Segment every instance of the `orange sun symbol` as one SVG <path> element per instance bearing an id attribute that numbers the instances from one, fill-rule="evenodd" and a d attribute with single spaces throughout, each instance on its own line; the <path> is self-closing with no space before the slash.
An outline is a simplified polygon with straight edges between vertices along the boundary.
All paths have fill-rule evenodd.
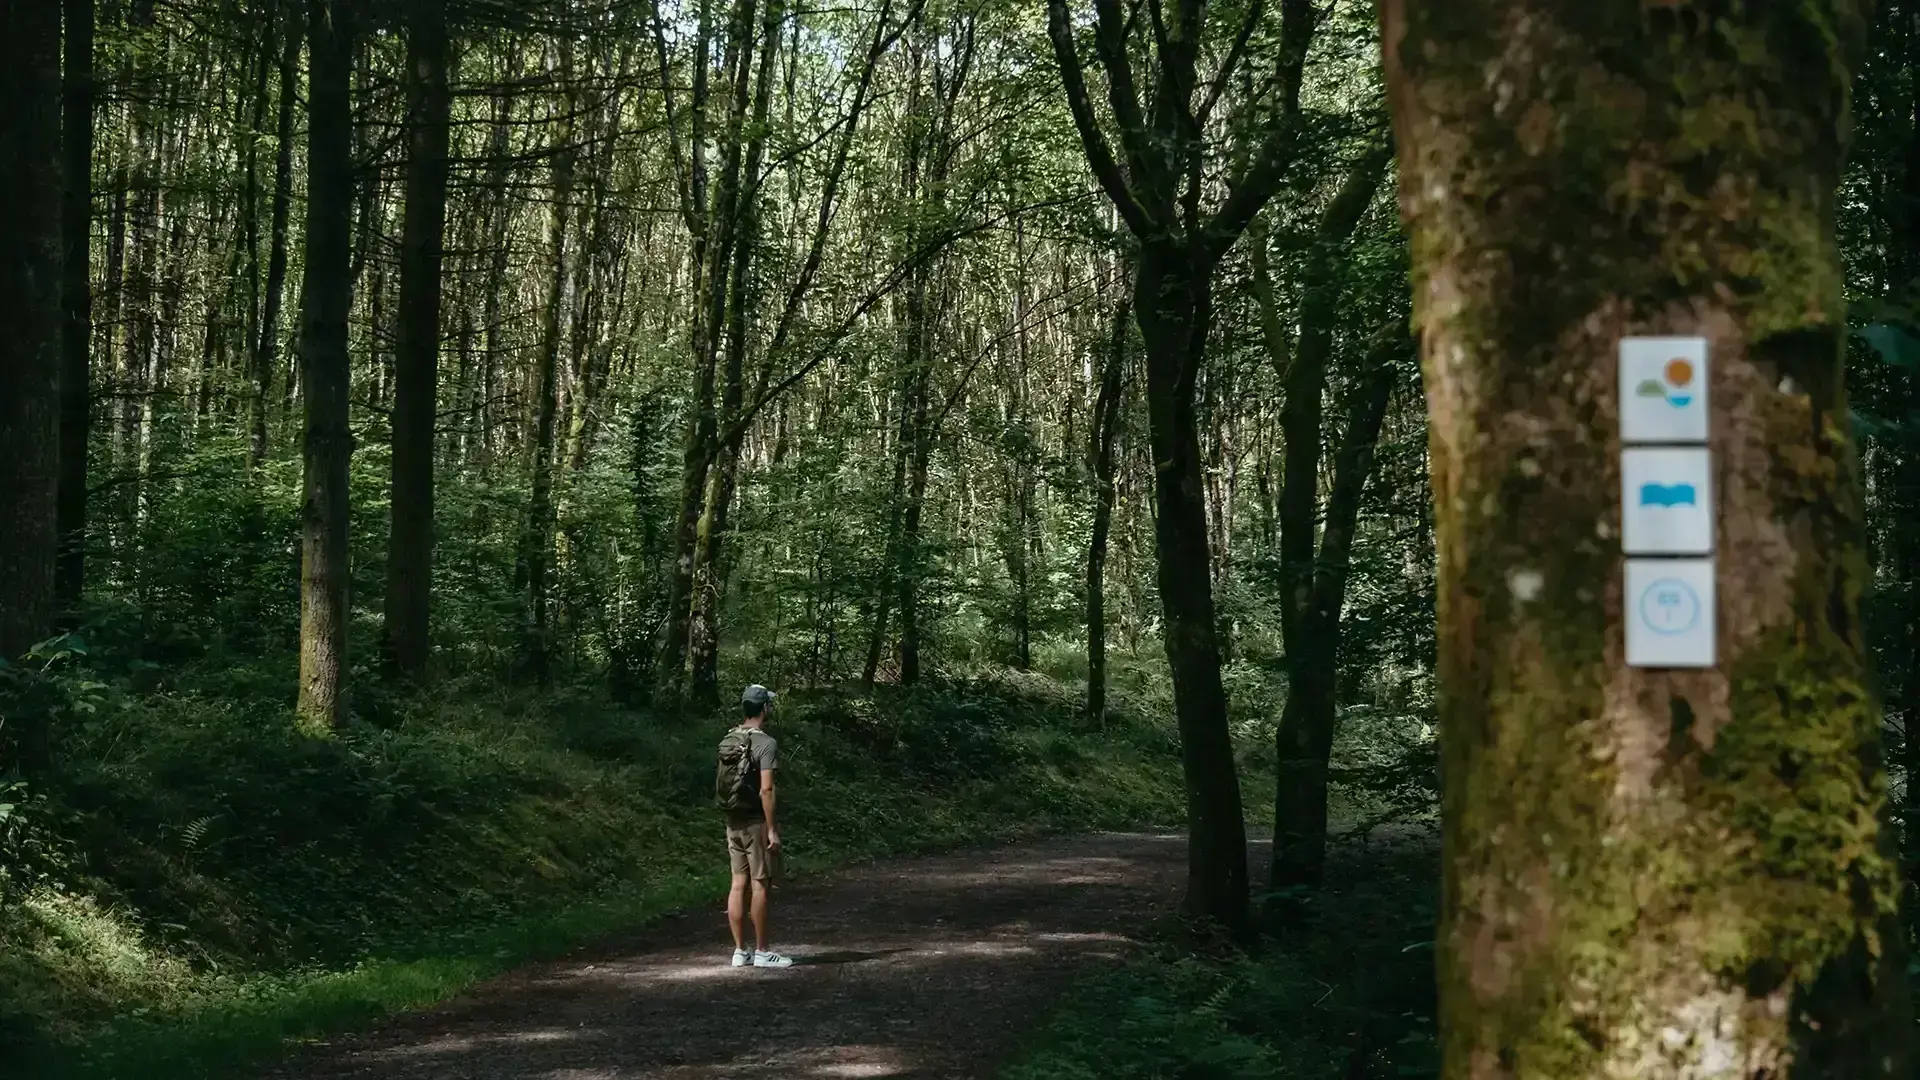
<path id="1" fill-rule="evenodd" d="M 1669 384 L 1680 387 L 1688 386 L 1693 378 L 1693 367 L 1687 360 L 1676 358 L 1669 361 L 1665 367 L 1664 372 L 1665 379 Z"/>

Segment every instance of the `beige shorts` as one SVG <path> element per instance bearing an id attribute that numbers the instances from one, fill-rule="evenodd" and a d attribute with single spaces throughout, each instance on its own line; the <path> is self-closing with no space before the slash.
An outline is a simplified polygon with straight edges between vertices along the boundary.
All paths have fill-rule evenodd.
<path id="1" fill-rule="evenodd" d="M 745 824 L 728 824 L 725 831 L 731 872 L 734 876 L 746 876 L 756 881 L 769 882 L 773 875 L 774 859 L 766 843 L 766 826 L 763 820 Z"/>

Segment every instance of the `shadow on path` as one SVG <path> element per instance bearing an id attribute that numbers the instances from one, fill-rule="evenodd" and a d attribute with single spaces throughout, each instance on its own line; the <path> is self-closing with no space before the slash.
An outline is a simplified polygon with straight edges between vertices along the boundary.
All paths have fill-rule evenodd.
<path id="1" fill-rule="evenodd" d="M 1184 838 L 1160 834 L 1112 834 L 1056 839 L 1009 849 L 884 862 L 780 891 L 773 910 L 774 947 L 796 958 L 789 970 L 732 968 L 723 916 L 674 918 L 563 960 L 513 973 L 441 1007 L 395 1019 L 379 1031 L 303 1049 L 260 1077 L 264 1080 L 614 1080 L 758 1077 L 939 1079 L 987 1077 L 1023 1032 L 1043 1017 L 1055 997 L 1092 969 L 1119 961 L 1131 944 L 1129 933 L 1176 902 L 1186 869 Z"/>

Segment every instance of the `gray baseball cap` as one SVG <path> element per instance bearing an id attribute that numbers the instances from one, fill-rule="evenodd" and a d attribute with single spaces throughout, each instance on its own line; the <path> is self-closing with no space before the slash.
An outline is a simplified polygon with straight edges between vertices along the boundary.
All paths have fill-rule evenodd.
<path id="1" fill-rule="evenodd" d="M 754 684 L 747 687 L 743 693 L 742 704 L 768 705 L 772 703 L 776 696 L 774 692 L 759 684 Z"/>

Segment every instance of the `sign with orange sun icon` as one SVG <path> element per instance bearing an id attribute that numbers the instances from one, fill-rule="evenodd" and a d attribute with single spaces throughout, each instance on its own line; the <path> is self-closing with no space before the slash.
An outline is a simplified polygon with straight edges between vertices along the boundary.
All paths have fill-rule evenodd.
<path id="1" fill-rule="evenodd" d="M 1708 439 L 1707 350 L 1704 338 L 1624 338 L 1619 346 L 1620 428 L 1623 443 L 1703 443 Z"/>

